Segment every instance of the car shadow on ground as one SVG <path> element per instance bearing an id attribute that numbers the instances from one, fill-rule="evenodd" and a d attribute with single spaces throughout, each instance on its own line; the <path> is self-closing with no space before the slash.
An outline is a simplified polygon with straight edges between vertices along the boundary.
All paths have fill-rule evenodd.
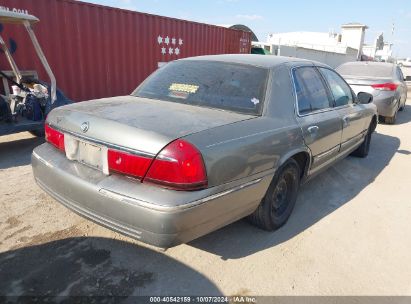
<path id="1" fill-rule="evenodd" d="M 187 245 L 218 255 L 223 259 L 234 259 L 241 258 L 282 243 L 297 235 L 353 199 L 359 193 L 372 182 L 389 163 L 395 153 L 399 152 L 400 141 L 398 138 L 381 134 L 375 132 L 373 135 L 369 154 L 367 158 L 358 158 L 350 156 L 336 164 L 301 187 L 298 200 L 289 221 L 285 225 L 275 232 L 268 232 L 255 228 L 245 220 L 239 221 L 191 242 Z"/>
<path id="2" fill-rule="evenodd" d="M 144 295 L 181 295 L 186 294 L 211 295 L 222 295 L 217 287 L 204 276 L 193 269 L 161 253 L 130 243 L 113 239 L 100 238 L 72 237 L 37 245 L 11 250 L 0 254 L 0 271 L 2 278 L 0 282 L 0 296 L 9 296 L 11 300 L 30 302 L 25 296 L 105 296 L 124 297 Z M 134 303 L 138 302 L 138 298 L 129 298 L 127 302 Z M 116 303 L 128 299 L 112 298 Z M 57 302 L 57 298 L 48 298 L 53 302 Z M 88 298 L 84 303 L 88 303 L 92 300 Z M 45 298 L 40 298 L 41 302 L 45 302 Z M 170 290 L 170 284 L 175 287 Z M 104 300 L 97 298 L 98 302 Z"/>
<path id="3" fill-rule="evenodd" d="M 27 165 L 31 163 L 31 153 L 34 148 L 44 142 L 44 138 L 35 137 L 27 138 L 4 142 L 0 142 L 0 169 L 5 169 L 20 166 Z"/>
<path id="4" fill-rule="evenodd" d="M 398 112 L 396 120 L 395 125 L 399 125 L 409 123 L 411 120 L 411 105 L 408 105 L 406 104 L 403 110 Z"/>

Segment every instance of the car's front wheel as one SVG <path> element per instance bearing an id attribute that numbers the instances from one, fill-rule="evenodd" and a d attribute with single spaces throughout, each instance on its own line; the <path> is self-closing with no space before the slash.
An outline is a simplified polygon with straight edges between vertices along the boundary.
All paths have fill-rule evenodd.
<path id="1" fill-rule="evenodd" d="M 296 201 L 300 183 L 301 170 L 297 162 L 293 159 L 289 159 L 284 165 L 279 168 L 272 181 L 263 199 L 257 209 L 249 216 L 249 220 L 258 227 L 265 230 L 272 231 L 277 229 L 286 223 L 294 207 Z"/>

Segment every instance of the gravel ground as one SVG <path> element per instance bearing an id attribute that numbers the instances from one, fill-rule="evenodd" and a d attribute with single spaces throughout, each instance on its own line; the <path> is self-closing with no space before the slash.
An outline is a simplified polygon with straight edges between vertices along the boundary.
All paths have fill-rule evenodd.
<path id="1" fill-rule="evenodd" d="M 370 155 L 364 159 L 349 157 L 320 175 L 302 188 L 295 210 L 288 223 L 275 233 L 260 231 L 244 221 L 237 222 L 188 244 L 178 246 L 163 252 L 101 227 L 65 209 L 38 188 L 33 179 L 30 164 L 30 152 L 43 141 L 25 133 L 0 138 L 0 295 L 230 295 L 411 295 L 411 173 L 411 105 L 403 112 L 399 112 L 397 125 L 378 125 L 377 132 L 373 135 Z"/>

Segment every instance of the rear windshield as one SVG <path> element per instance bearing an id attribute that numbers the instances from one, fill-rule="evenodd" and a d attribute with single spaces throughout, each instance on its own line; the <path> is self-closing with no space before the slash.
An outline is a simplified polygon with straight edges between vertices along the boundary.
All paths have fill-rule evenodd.
<path id="1" fill-rule="evenodd" d="M 377 65 L 371 64 L 373 65 L 361 64 L 346 64 L 339 66 L 336 70 L 342 75 L 349 76 L 347 75 L 353 76 L 376 77 L 392 77 L 393 73 L 393 65 Z"/>
<path id="2" fill-rule="evenodd" d="M 247 114 L 260 115 L 265 94 L 268 73 L 268 69 L 245 65 L 220 62 L 206 61 L 183 60 L 169 63 L 157 71 L 151 76 L 137 89 L 131 94 L 134 96 L 156 99 L 205 107 L 222 109 Z"/>

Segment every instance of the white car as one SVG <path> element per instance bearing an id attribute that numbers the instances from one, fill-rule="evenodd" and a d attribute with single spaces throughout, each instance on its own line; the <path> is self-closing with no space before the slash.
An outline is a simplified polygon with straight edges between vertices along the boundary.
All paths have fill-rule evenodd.
<path id="1" fill-rule="evenodd" d="M 411 67 L 411 58 L 407 58 L 407 59 L 399 61 L 397 61 L 398 66 L 403 67 Z"/>

